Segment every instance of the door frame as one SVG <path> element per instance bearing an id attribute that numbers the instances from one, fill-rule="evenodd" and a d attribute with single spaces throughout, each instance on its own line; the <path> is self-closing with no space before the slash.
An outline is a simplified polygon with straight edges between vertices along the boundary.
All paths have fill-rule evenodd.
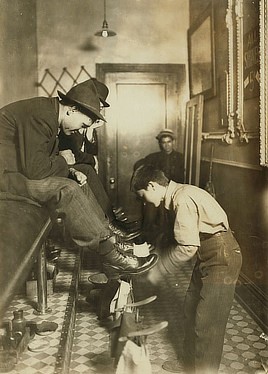
<path id="1" fill-rule="evenodd" d="M 201 93 L 187 102 L 186 107 L 186 118 L 185 135 L 184 158 L 184 183 L 199 186 L 200 173 L 201 151 L 202 134 L 203 120 L 203 115 L 204 97 Z"/>
<path id="2" fill-rule="evenodd" d="M 185 96 L 185 101 L 182 106 L 186 103 L 188 96 L 188 92 L 186 84 L 186 68 L 185 64 L 142 64 L 126 63 L 128 64 L 120 63 L 96 63 L 96 78 L 101 81 L 105 83 L 105 78 L 106 74 L 111 73 L 131 72 L 134 73 L 170 73 L 178 75 L 178 81 L 180 85 L 178 83 L 176 89 L 179 95 Z M 99 164 L 99 176 L 104 186 L 106 186 L 107 182 L 106 178 L 107 174 L 107 151 L 105 145 L 105 127 L 103 126 L 99 131 L 99 143 L 101 151 L 98 156 Z M 182 120 L 181 122 L 182 132 L 184 129 L 185 110 L 181 108 L 181 112 L 180 115 Z"/>

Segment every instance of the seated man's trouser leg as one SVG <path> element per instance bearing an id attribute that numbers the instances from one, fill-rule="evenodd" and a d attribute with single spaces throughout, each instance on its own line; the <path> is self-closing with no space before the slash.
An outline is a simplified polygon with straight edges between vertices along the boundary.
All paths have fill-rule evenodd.
<path id="1" fill-rule="evenodd" d="M 114 218 L 112 207 L 112 205 L 108 196 L 102 184 L 98 175 L 92 166 L 87 164 L 77 164 L 73 167 L 77 170 L 82 172 L 83 173 L 87 176 L 87 183 L 94 195 L 97 201 L 105 214 L 109 219 L 113 220 Z"/>
<path id="2" fill-rule="evenodd" d="M 108 223 L 102 210 L 98 204 L 91 190 L 87 187 L 84 192 L 76 182 L 67 178 L 59 177 L 49 177 L 41 180 L 34 180 L 24 179 L 25 185 L 23 189 L 26 196 L 42 205 L 46 205 L 58 213 L 62 213 L 65 217 L 65 222 L 66 228 L 69 232 L 72 239 L 77 244 L 81 246 L 88 246 L 91 248 L 98 248 L 100 240 L 110 234 Z"/>
<path id="3" fill-rule="evenodd" d="M 185 339 L 184 344 L 185 362 L 188 372 L 207 374 L 217 373 L 221 359 L 224 340 L 225 330 L 233 300 L 236 282 L 238 278 L 242 263 L 242 259 L 239 246 L 230 230 L 219 237 L 213 237 L 202 242 L 198 252 L 198 257 L 186 296 L 184 309 L 186 322 L 185 327 Z"/>

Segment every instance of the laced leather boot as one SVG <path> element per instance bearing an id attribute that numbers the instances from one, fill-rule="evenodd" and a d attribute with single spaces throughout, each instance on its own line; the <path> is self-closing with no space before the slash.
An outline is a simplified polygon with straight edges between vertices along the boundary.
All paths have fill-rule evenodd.
<path id="1" fill-rule="evenodd" d="M 134 239 L 141 235 L 141 231 L 139 230 L 127 230 L 122 228 L 122 225 L 121 225 L 117 222 L 115 220 L 109 223 L 109 228 L 112 232 L 114 234 L 118 236 L 121 240 L 125 241 L 129 241 Z"/>
<path id="2" fill-rule="evenodd" d="M 125 274 L 134 275 L 143 273 L 149 270 L 157 263 L 158 257 L 156 254 L 151 254 L 146 257 L 138 257 L 122 252 L 119 248 L 117 242 L 113 246 L 112 250 L 105 254 L 101 255 L 101 258 L 105 273 L 105 269 L 109 270 L 113 270 L 121 274 Z"/>
<path id="3" fill-rule="evenodd" d="M 113 213 L 115 220 L 123 229 L 130 230 L 140 230 L 142 225 L 142 222 L 138 220 L 132 221 L 129 220 L 129 219 L 123 210 L 123 208 L 116 208 L 118 209 L 113 208 Z"/>

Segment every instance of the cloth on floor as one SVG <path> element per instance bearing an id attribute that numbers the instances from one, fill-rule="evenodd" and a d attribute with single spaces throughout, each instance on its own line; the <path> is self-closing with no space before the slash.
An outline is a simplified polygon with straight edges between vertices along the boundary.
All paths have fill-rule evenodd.
<path id="1" fill-rule="evenodd" d="M 125 337 L 131 332 L 137 331 L 139 328 L 139 326 L 136 321 L 136 315 L 135 311 L 131 312 L 124 311 L 121 315 L 116 321 L 118 322 L 110 332 L 111 344 L 111 357 L 114 357 L 114 362 L 115 366 L 116 366 L 124 348 L 126 342 L 122 341 L 118 340 L 120 339 L 118 338 Z"/>
<path id="2" fill-rule="evenodd" d="M 111 314 L 115 312 L 115 309 L 124 309 L 125 306 L 129 301 L 130 290 L 131 288 L 129 283 L 122 280 L 120 280 L 120 285 L 114 297 L 111 302 L 110 307 L 110 312 Z"/>
<path id="3" fill-rule="evenodd" d="M 124 349 L 120 357 L 116 370 L 116 374 L 138 374 L 142 373 L 151 374 L 152 372 L 151 366 L 149 358 L 149 354 L 146 346 L 144 345 L 139 346 L 130 340 L 128 340 L 125 345 Z"/>

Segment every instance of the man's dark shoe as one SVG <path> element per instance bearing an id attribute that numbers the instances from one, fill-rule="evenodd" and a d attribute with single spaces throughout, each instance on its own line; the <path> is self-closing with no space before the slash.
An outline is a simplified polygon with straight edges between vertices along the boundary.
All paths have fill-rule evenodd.
<path id="1" fill-rule="evenodd" d="M 114 234 L 121 238 L 120 239 L 124 241 L 128 241 L 133 240 L 133 239 L 138 237 L 141 233 L 139 230 L 133 231 L 128 231 L 124 230 L 114 221 L 109 223 L 109 228 L 112 232 Z"/>
<path id="2" fill-rule="evenodd" d="M 114 225 L 114 226 L 123 231 L 129 232 L 140 231 L 141 231 L 142 227 L 141 227 L 142 225 L 140 221 L 122 221 L 115 219 L 110 222 Z"/>
<path id="3" fill-rule="evenodd" d="M 182 363 L 180 361 L 176 360 L 171 360 L 169 361 L 165 361 L 162 366 L 163 369 L 168 372 L 177 373 L 181 373 L 181 374 L 185 373 L 184 367 Z"/>
<path id="4" fill-rule="evenodd" d="M 117 220 L 123 222 L 128 220 L 128 219 L 123 209 L 124 208 L 118 207 L 120 208 L 113 208 L 113 213 L 116 219 Z"/>
<path id="5" fill-rule="evenodd" d="M 119 227 L 123 227 L 121 228 L 124 229 L 128 231 L 140 231 L 142 229 L 142 225 L 141 221 L 135 220 L 137 221 L 131 221 L 127 220 L 122 222 L 115 221 L 119 223 Z"/>
<path id="6" fill-rule="evenodd" d="M 141 230 L 142 226 L 142 222 L 138 220 L 130 221 L 126 214 L 123 210 L 123 208 L 119 208 L 115 209 L 114 207 L 113 211 L 113 215 L 114 213 L 115 220 L 122 229 L 135 231 L 136 230 Z"/>
<path id="7" fill-rule="evenodd" d="M 122 252 L 126 254 L 130 254 L 133 255 L 134 245 L 132 242 L 117 242 L 118 249 Z"/>
<path id="8" fill-rule="evenodd" d="M 143 273 L 149 270 L 157 263 L 158 257 L 156 254 L 151 254 L 146 257 L 141 257 L 139 258 L 135 256 L 124 253 L 120 251 L 116 243 L 113 248 L 110 252 L 106 254 L 101 256 L 102 261 L 104 266 L 104 269 L 107 268 L 110 270 L 113 270 L 121 274 L 125 274 L 134 275 Z"/>

